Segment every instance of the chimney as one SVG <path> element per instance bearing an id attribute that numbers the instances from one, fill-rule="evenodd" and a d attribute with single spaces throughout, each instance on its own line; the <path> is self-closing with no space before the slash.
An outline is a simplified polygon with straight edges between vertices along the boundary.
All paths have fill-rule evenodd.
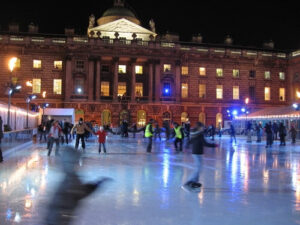
<path id="1" fill-rule="evenodd" d="M 73 36 L 75 33 L 75 29 L 73 28 L 65 28 L 65 35 L 68 36 Z"/>
<path id="2" fill-rule="evenodd" d="M 203 39 L 202 35 L 200 34 L 196 35 L 198 36 L 193 36 L 192 39 L 192 41 L 198 43 L 202 43 Z"/>
<path id="3" fill-rule="evenodd" d="M 28 26 L 28 32 L 31 33 L 38 33 L 39 27 L 37 25 L 33 25 L 35 24 L 31 22 Z"/>
<path id="4" fill-rule="evenodd" d="M 232 45 L 233 41 L 232 37 L 229 35 L 228 35 L 225 37 L 224 44 L 228 45 Z"/>
<path id="5" fill-rule="evenodd" d="M 19 33 L 19 24 L 15 23 L 10 23 L 8 27 L 9 27 L 9 32 L 14 33 Z"/>

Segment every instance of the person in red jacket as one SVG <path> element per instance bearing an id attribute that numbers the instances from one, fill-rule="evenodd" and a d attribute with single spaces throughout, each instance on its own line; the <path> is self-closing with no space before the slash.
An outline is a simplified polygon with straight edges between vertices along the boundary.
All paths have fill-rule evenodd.
<path id="1" fill-rule="evenodd" d="M 103 145 L 104 151 L 105 154 L 106 152 L 106 146 L 105 148 L 106 137 L 107 135 L 103 127 L 101 125 L 100 128 L 98 132 L 94 134 L 100 136 L 98 137 L 99 149 L 99 155 L 101 152 L 101 145 Z"/>

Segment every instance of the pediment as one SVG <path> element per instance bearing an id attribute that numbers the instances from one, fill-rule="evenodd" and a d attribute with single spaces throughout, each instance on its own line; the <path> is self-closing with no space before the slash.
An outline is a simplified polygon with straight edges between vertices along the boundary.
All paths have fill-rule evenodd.
<path id="1" fill-rule="evenodd" d="M 126 33 L 130 33 L 143 34 L 152 35 L 155 37 L 157 34 L 132 22 L 124 18 L 111 22 L 97 27 L 91 28 L 90 31 L 93 31 L 98 32 L 96 31 L 105 32 L 111 32 Z"/>

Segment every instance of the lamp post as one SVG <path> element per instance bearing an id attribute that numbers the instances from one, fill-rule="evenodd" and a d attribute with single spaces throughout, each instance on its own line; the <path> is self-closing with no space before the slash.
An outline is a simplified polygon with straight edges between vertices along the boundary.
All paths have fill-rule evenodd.
<path id="1" fill-rule="evenodd" d="M 7 120 L 7 130 L 11 130 L 10 125 L 10 114 L 11 98 L 14 93 L 19 91 L 21 88 L 21 86 L 16 84 L 16 81 L 14 84 L 12 81 L 12 75 L 13 71 L 16 66 L 17 59 L 18 58 L 14 57 L 9 60 L 9 64 L 8 64 L 10 72 L 10 76 L 8 86 L 8 103 Z"/>
<path id="2" fill-rule="evenodd" d="M 28 125 L 29 119 L 29 105 L 31 101 L 32 100 L 36 98 L 36 95 L 31 95 L 33 94 L 29 95 L 28 95 L 26 99 L 27 106 L 27 110 L 26 123 L 26 127 L 28 130 L 29 127 L 29 123 Z"/>
<path id="3" fill-rule="evenodd" d="M 42 105 L 42 109 L 43 109 L 41 122 L 43 123 L 44 112 L 45 108 L 49 107 L 49 104 L 47 103 L 43 103 Z M 42 96 L 45 102 L 46 95 L 48 93 L 45 91 L 43 91 Z"/>

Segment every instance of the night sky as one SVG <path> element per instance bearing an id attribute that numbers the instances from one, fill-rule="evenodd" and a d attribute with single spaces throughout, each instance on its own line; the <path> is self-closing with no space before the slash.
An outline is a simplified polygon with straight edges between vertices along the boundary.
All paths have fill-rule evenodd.
<path id="1" fill-rule="evenodd" d="M 210 0 L 188 1 L 154 0 L 150 1 L 134 0 L 127 0 L 126 2 L 134 11 L 144 27 L 149 27 L 148 22 L 152 17 L 156 24 L 156 29 L 159 34 L 163 34 L 167 31 L 179 34 L 181 41 L 190 41 L 193 34 L 201 33 L 205 43 L 223 43 L 225 36 L 230 35 L 233 37 L 235 45 L 239 45 L 257 47 L 261 47 L 263 42 L 271 40 L 275 41 L 275 49 L 292 50 L 300 48 L 300 7 L 295 5 L 295 1 L 245 1 L 240 0 L 235 2 Z M 113 6 L 113 0 L 100 0 L 96 1 L 90 0 L 88 1 L 80 1 L 80 4 L 74 1 L 42 1 L 34 3 L 26 1 L 19 2 L 9 1 L 12 3 L 1 3 L 0 14 L 0 19 L 1 31 L 5 31 L 9 22 L 16 22 L 20 24 L 21 31 L 27 31 L 27 26 L 31 22 L 39 25 L 39 31 L 42 33 L 63 34 L 65 27 L 75 28 L 77 34 L 85 34 L 88 24 L 88 16 L 93 13 L 97 19 L 102 15 L 104 11 Z M 43 6 L 47 3 L 47 7 Z"/>

